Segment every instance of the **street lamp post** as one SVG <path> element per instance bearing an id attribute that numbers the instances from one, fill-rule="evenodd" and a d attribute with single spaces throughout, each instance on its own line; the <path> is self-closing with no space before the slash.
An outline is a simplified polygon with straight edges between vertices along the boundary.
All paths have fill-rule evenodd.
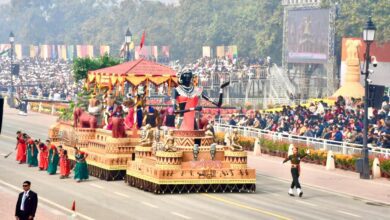
<path id="1" fill-rule="evenodd" d="M 368 81 L 369 73 L 369 65 L 371 61 L 370 52 L 370 46 L 373 41 L 374 41 L 376 28 L 374 23 L 372 21 L 370 16 L 363 30 L 363 39 L 366 44 L 365 63 L 365 69 L 363 74 L 365 75 L 365 86 L 364 109 L 364 123 L 363 146 L 363 152 L 362 150 L 363 156 L 363 168 L 361 173 L 360 174 L 360 178 L 363 179 L 369 179 L 370 177 L 370 173 L 368 153 L 369 153 L 368 148 L 367 141 L 368 143 L 368 119 L 369 85 Z"/>
<path id="2" fill-rule="evenodd" d="M 130 45 L 130 44 L 132 40 L 132 34 L 129 28 L 128 28 L 125 35 L 126 51 L 126 61 L 130 61 L 131 60 Z"/>
<path id="3" fill-rule="evenodd" d="M 13 108 L 15 107 L 14 98 L 14 90 L 13 73 L 13 61 L 14 45 L 15 37 L 12 31 L 9 36 L 9 40 L 11 48 L 10 49 L 10 59 L 11 57 L 10 64 L 10 69 L 11 89 L 10 93 L 9 102 L 8 102 L 11 108 Z"/>

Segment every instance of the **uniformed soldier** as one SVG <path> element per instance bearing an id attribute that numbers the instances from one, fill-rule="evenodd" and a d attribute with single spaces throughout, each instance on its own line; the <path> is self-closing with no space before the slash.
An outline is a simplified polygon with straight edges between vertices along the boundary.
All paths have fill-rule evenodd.
<path id="1" fill-rule="evenodd" d="M 282 163 L 283 164 L 288 161 L 290 160 L 291 162 L 291 172 L 293 180 L 292 181 L 291 186 L 288 192 L 288 193 L 290 196 L 294 196 L 293 190 L 295 186 L 296 187 L 297 193 L 300 196 L 298 197 L 302 197 L 303 193 L 299 182 L 300 168 L 300 163 L 301 159 L 302 159 L 309 154 L 310 154 L 310 150 L 308 149 L 305 154 L 300 154 L 298 151 L 298 149 L 295 145 L 293 149 L 293 154 L 287 157 Z"/>

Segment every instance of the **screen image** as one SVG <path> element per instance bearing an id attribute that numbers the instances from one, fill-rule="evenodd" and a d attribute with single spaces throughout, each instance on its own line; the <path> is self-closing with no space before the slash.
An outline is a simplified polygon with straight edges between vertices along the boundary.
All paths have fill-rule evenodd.
<path id="1" fill-rule="evenodd" d="M 327 62 L 328 56 L 329 26 L 329 9 L 301 9 L 299 10 L 289 10 L 287 18 L 287 38 L 286 57 L 288 63 L 323 63 Z"/>

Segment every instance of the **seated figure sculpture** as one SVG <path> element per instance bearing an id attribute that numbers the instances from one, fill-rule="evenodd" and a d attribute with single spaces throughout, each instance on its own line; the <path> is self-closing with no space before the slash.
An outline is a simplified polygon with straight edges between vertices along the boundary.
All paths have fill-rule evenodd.
<path id="1" fill-rule="evenodd" d="M 176 152 L 177 150 L 177 149 L 174 145 L 174 143 L 173 130 L 169 130 L 168 134 L 165 140 L 164 147 L 163 146 L 164 151 L 169 152 Z"/>
<path id="2" fill-rule="evenodd" d="M 243 151 L 243 147 L 238 143 L 239 139 L 238 129 L 236 128 L 235 128 L 230 136 L 230 149 L 233 151 Z"/>
<path id="3" fill-rule="evenodd" d="M 141 138 L 139 146 L 149 147 L 153 147 L 152 146 L 154 139 L 153 132 L 151 128 L 151 125 L 147 124 L 142 132 L 142 138 Z"/>

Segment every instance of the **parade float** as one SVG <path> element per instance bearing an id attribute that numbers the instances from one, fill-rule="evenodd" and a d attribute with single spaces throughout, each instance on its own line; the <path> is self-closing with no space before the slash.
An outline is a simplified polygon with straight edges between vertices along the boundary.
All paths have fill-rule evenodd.
<path id="1" fill-rule="evenodd" d="M 211 124 L 203 123 L 200 115 L 204 108 L 210 108 L 210 103 L 218 109 L 222 109 L 223 91 L 229 82 L 220 85 L 220 94 L 218 102 L 210 99 L 197 84 L 197 76 L 189 70 L 176 73 L 168 67 L 142 59 L 94 71 L 89 71 L 85 86 L 84 97 L 88 97 L 84 105 L 75 105 L 72 121 L 60 121 L 51 127 L 49 134 L 50 138 L 54 144 L 63 146 L 68 152 L 69 158 L 75 163 L 74 153 L 76 147 L 88 154 L 87 161 L 90 175 L 106 180 L 117 180 L 124 179 L 131 186 L 158 194 L 170 193 L 199 192 L 254 192 L 256 188 L 256 179 L 255 170 L 247 166 L 247 154 L 239 144 L 239 135 L 237 131 L 227 134 L 224 143 L 216 143 L 214 130 Z M 172 102 L 168 106 L 160 100 L 152 103 L 148 100 L 147 87 L 151 84 L 156 86 L 165 85 L 167 95 L 173 93 Z M 170 123 L 161 126 L 148 120 L 149 116 L 153 114 L 153 108 L 166 107 L 171 108 Z M 132 87 L 125 95 L 125 81 Z M 154 119 L 160 118 L 159 114 L 155 115 Z"/>
<path id="2" fill-rule="evenodd" d="M 74 154 L 76 148 L 77 148 L 88 154 L 87 161 L 90 175 L 106 180 L 117 180 L 124 179 L 128 162 L 134 158 L 135 147 L 139 140 L 139 128 L 141 127 L 146 101 L 147 91 L 146 87 L 151 84 L 158 86 L 162 84 L 168 85 L 168 90 L 177 83 L 175 72 L 170 68 L 159 64 L 142 59 L 124 63 L 118 65 L 88 72 L 84 91 L 86 95 L 83 96 L 86 102 L 83 107 L 75 107 L 73 111 L 73 120 L 61 121 L 51 127 L 49 131 L 49 137 L 54 144 L 63 146 L 68 152 L 69 157 L 74 165 L 75 161 Z M 131 88 L 127 95 L 125 93 L 125 86 L 126 82 Z"/>
<path id="3" fill-rule="evenodd" d="M 201 87 L 196 86 L 196 76 L 189 70 L 178 73 L 178 85 L 174 90 L 174 109 L 178 117 L 175 127 L 159 129 L 147 125 L 142 128 L 140 142 L 135 147 L 135 160 L 129 160 L 126 175 L 126 181 L 129 185 L 140 189 L 158 194 L 171 193 L 214 192 L 254 192 L 256 188 L 256 180 L 255 169 L 247 167 L 247 154 L 238 143 L 239 138 L 237 130 L 227 134 L 224 143 L 215 143 L 215 136 L 213 127 L 209 125 L 201 129 L 199 124 L 198 113 L 202 111 L 201 98 L 213 104 L 218 108 L 221 108 L 223 97 L 223 88 L 229 85 L 229 82 L 222 84 L 220 88 L 220 94 L 218 102 L 214 102 L 203 92 Z"/>

